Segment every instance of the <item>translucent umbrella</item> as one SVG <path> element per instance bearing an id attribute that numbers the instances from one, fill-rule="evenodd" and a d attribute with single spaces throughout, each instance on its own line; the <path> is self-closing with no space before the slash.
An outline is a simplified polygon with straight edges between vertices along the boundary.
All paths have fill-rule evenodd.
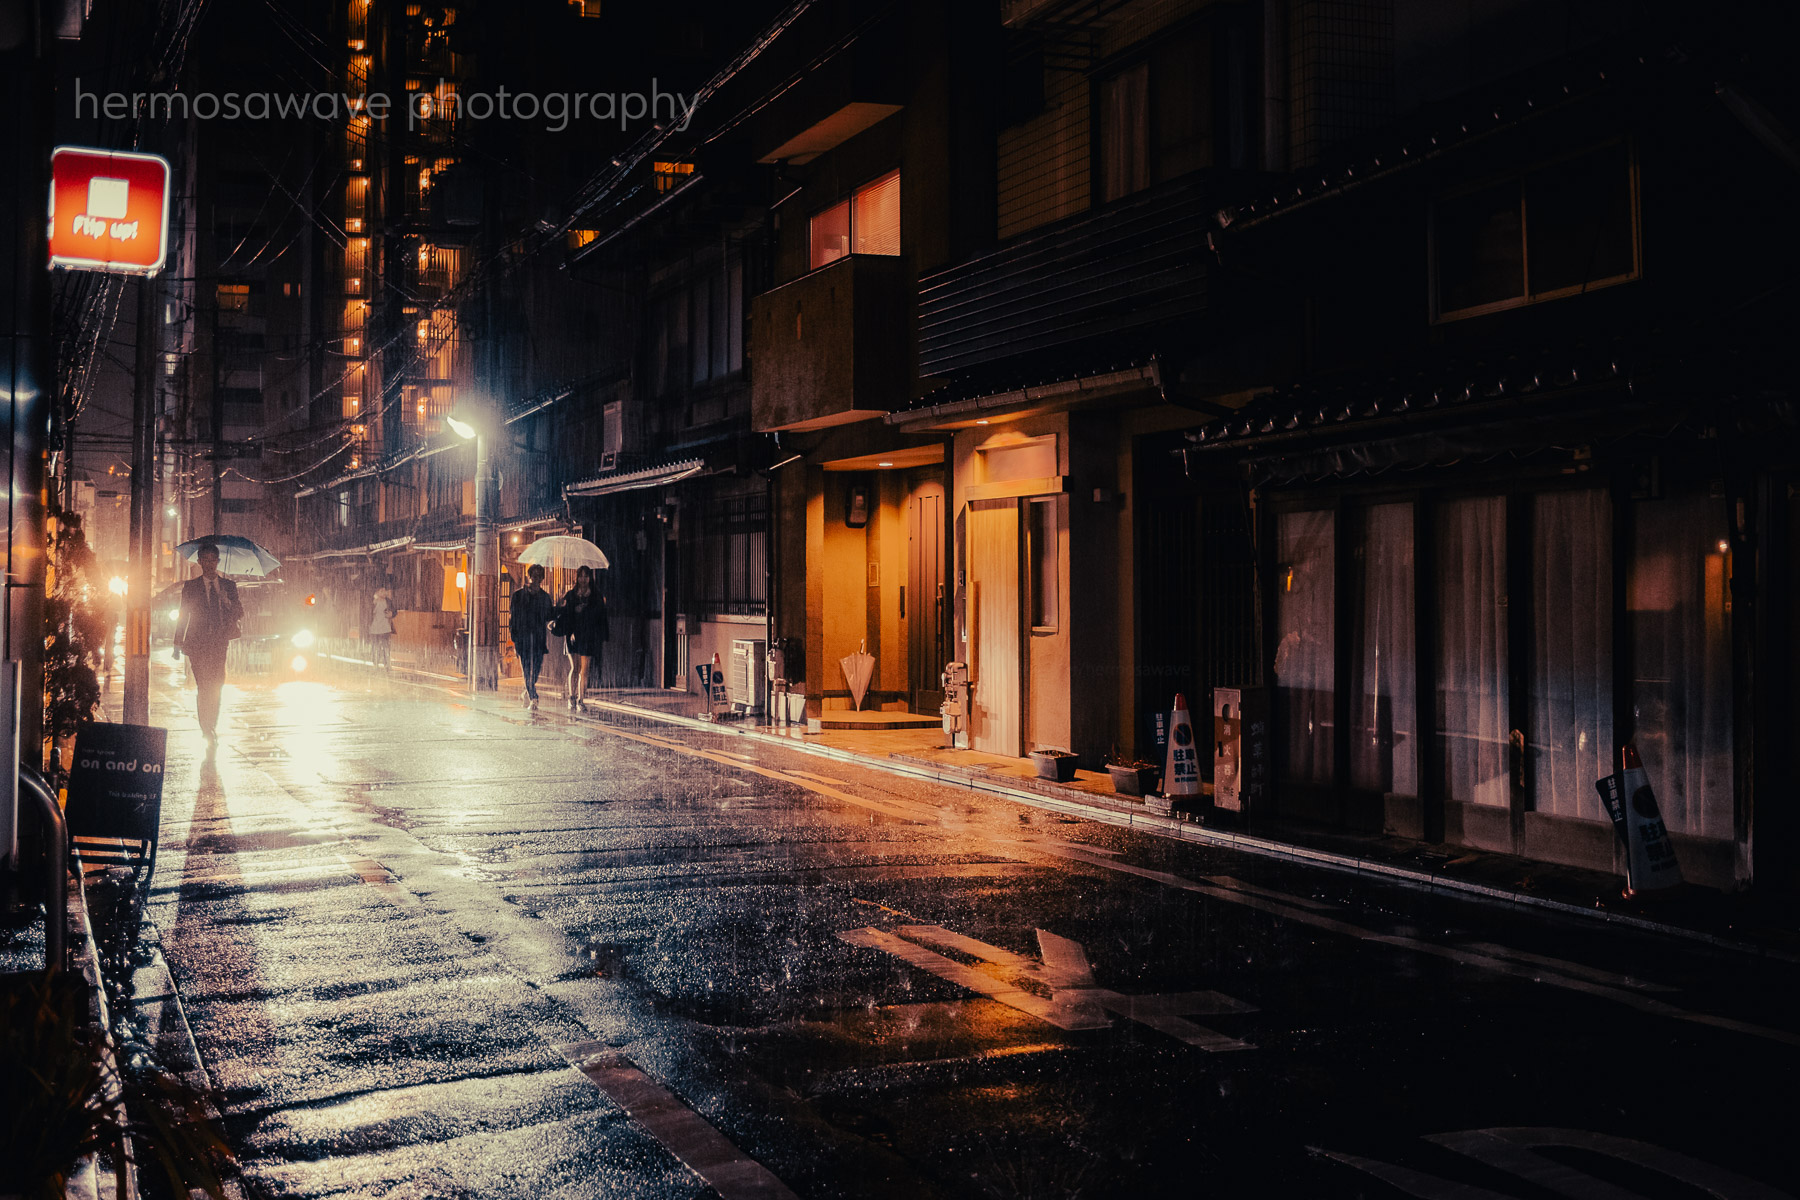
<path id="1" fill-rule="evenodd" d="M 281 562 L 251 539 L 236 535 L 216 535 L 187 541 L 176 547 L 176 553 L 189 562 L 197 562 L 200 547 L 207 544 L 215 546 L 220 553 L 219 572 L 232 575 L 267 576 L 279 568 Z"/>
<path id="2" fill-rule="evenodd" d="M 840 665 L 852 696 L 855 709 L 859 711 L 873 673 L 875 662 L 874 656 L 866 654 L 866 640 L 859 644 L 859 650 L 841 659 Z"/>
<path id="3" fill-rule="evenodd" d="M 521 552 L 517 560 L 522 563 L 543 565 L 547 570 L 561 569 L 572 570 L 585 566 L 596 569 L 606 569 L 611 565 L 603 552 L 595 545 L 583 538 L 567 535 L 556 535 L 538 539 Z"/>

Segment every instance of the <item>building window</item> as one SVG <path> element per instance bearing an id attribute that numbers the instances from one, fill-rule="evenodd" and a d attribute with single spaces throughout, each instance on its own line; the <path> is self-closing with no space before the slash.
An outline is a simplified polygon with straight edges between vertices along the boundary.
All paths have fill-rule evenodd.
<path id="1" fill-rule="evenodd" d="M 1699 492 L 1640 502 L 1635 506 L 1626 606 L 1632 645 L 1634 739 L 1652 782 L 1666 826 L 1674 832 L 1723 840 L 1734 838 L 1730 553 L 1722 498 Z"/>
<path id="2" fill-rule="evenodd" d="M 688 612 L 707 614 L 762 614 L 766 607 L 765 545 L 769 514 L 766 494 L 759 492 L 742 496 L 716 497 L 698 507 L 694 529 L 683 528 L 684 572 Z M 690 519 L 687 511 L 683 512 L 684 527 Z"/>
<path id="3" fill-rule="evenodd" d="M 716 381 L 742 369 L 743 271 L 741 259 L 734 258 L 692 279 L 689 283 L 653 302 L 650 354 L 650 378 L 652 395 L 663 396 Z"/>
<path id="4" fill-rule="evenodd" d="M 222 311 L 244 311 L 249 307 L 250 289 L 249 284 L 237 284 L 221 283 L 216 286 L 217 307 Z"/>
<path id="5" fill-rule="evenodd" d="M 1433 312 L 1437 320 L 1456 319 L 1572 295 L 1637 278 L 1640 273 L 1636 219 L 1636 178 L 1628 147 L 1618 142 L 1541 168 L 1519 177 L 1442 198 L 1434 205 L 1432 223 Z"/>
<path id="6" fill-rule="evenodd" d="M 1281 513 L 1278 518 L 1276 595 L 1277 645 L 1274 668 L 1279 727 L 1285 732 L 1284 779 L 1299 783 L 1329 786 L 1333 781 L 1335 662 L 1335 514 L 1328 510 Z"/>
<path id="7" fill-rule="evenodd" d="M 810 222 L 810 268 L 817 269 L 853 253 L 892 256 L 900 254 L 900 173 L 896 170 L 856 190 L 852 196 L 814 215 Z"/>
<path id="8" fill-rule="evenodd" d="M 1027 547 L 1030 581 L 1030 619 L 1033 632 L 1053 633 L 1059 626 L 1059 601 L 1058 580 L 1059 572 L 1058 497 L 1033 498 L 1027 505 Z"/>
<path id="9" fill-rule="evenodd" d="M 1102 203 L 1117 200 L 1153 185 L 1208 167 L 1254 168 L 1258 162 L 1254 115 L 1260 108 L 1258 53 L 1254 16 L 1246 6 L 1220 6 L 1212 16 L 1158 36 L 1144 57 L 1097 83 L 1097 103 L 1099 196 Z"/>
<path id="10" fill-rule="evenodd" d="M 1533 497 L 1532 572 L 1533 659 L 1529 685 L 1528 753 L 1534 810 L 1592 821 L 1607 820 L 1592 781 L 1613 771 L 1612 624 L 1612 508 L 1606 490 L 1544 492 Z"/>
<path id="11" fill-rule="evenodd" d="M 1100 173 L 1102 202 L 1110 202 L 1146 188 L 1150 182 L 1149 147 L 1149 65 L 1140 63 L 1102 82 L 1100 88 Z"/>
<path id="12" fill-rule="evenodd" d="M 1510 680 L 1506 585 L 1506 501 L 1502 495 L 1449 500 L 1436 507 L 1437 629 L 1436 739 L 1443 768 L 1443 793 L 1446 801 L 1503 807 L 1510 804 L 1509 768 Z"/>
<path id="13" fill-rule="evenodd" d="M 689 180 L 694 175 L 695 165 L 690 162 L 655 160 L 652 164 L 652 174 L 655 190 L 659 195 L 671 192 Z"/>
<path id="14" fill-rule="evenodd" d="M 1350 786 L 1368 793 L 1419 796 L 1418 776 L 1413 535 L 1413 506 L 1410 502 L 1375 505 L 1363 511 L 1361 535 L 1353 555 L 1360 609 L 1349 628 L 1351 672 L 1358 685 L 1351 698 Z"/>
<path id="15" fill-rule="evenodd" d="M 896 171 L 859 189 L 853 197 L 852 210 L 852 230 L 854 253 L 896 257 L 900 252 L 900 173 Z"/>

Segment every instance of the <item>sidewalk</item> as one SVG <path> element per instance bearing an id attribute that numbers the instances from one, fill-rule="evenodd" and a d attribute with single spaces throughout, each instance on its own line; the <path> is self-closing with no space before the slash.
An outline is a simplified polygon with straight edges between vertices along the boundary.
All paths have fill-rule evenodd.
<path id="1" fill-rule="evenodd" d="M 1161 815 L 1136 798 L 1116 794 L 1106 772 L 1079 771 L 1069 784 L 1039 779 L 1030 760 L 949 747 L 941 727 L 871 728 L 848 713 L 832 713 L 826 724 L 854 726 L 807 731 L 805 726 L 776 727 L 727 718 L 705 719 L 697 695 L 664 689 L 604 688 L 590 690 L 584 720 L 623 716 L 749 738 L 868 768 L 986 792 L 1048 810 L 1182 840 L 1218 845 L 1457 896 L 1514 904 L 1791 961 L 1800 961 L 1800 934 L 1791 917 L 1752 895 L 1730 895 L 1692 885 L 1626 900 L 1619 876 L 1456 846 L 1321 828 L 1265 817 Z M 396 661 L 393 675 L 433 686 L 465 685 L 462 678 L 415 670 Z M 541 708 L 567 713 L 559 679 L 540 682 Z M 510 678 L 488 703 L 504 708 L 522 704 L 522 683 Z"/>

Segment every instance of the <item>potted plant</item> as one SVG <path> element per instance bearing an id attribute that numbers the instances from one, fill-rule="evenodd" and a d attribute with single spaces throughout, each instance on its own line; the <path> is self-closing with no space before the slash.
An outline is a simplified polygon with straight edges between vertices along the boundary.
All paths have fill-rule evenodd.
<path id="1" fill-rule="evenodd" d="M 1038 777 L 1048 780 L 1066 783 L 1074 779 L 1078 758 L 1076 754 L 1065 750 L 1049 749 L 1031 750 L 1030 755 L 1036 767 Z"/>
<path id="2" fill-rule="evenodd" d="M 1115 748 L 1106 765 L 1115 793 L 1142 798 L 1153 793 L 1158 779 L 1159 769 L 1156 764 L 1143 760 L 1120 755 Z"/>

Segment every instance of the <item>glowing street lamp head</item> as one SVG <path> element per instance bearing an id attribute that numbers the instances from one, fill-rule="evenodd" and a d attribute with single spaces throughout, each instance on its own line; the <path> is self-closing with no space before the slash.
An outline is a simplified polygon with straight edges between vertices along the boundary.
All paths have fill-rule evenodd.
<path id="1" fill-rule="evenodd" d="M 108 586 L 108 590 L 113 594 L 118 595 L 122 595 L 126 594 L 128 587 L 128 581 L 124 578 L 119 576 L 115 576 L 110 579 Z"/>
<path id="2" fill-rule="evenodd" d="M 477 434 L 475 427 L 467 422 L 454 416 L 446 416 L 445 421 L 455 433 L 465 440 L 473 440 Z"/>

